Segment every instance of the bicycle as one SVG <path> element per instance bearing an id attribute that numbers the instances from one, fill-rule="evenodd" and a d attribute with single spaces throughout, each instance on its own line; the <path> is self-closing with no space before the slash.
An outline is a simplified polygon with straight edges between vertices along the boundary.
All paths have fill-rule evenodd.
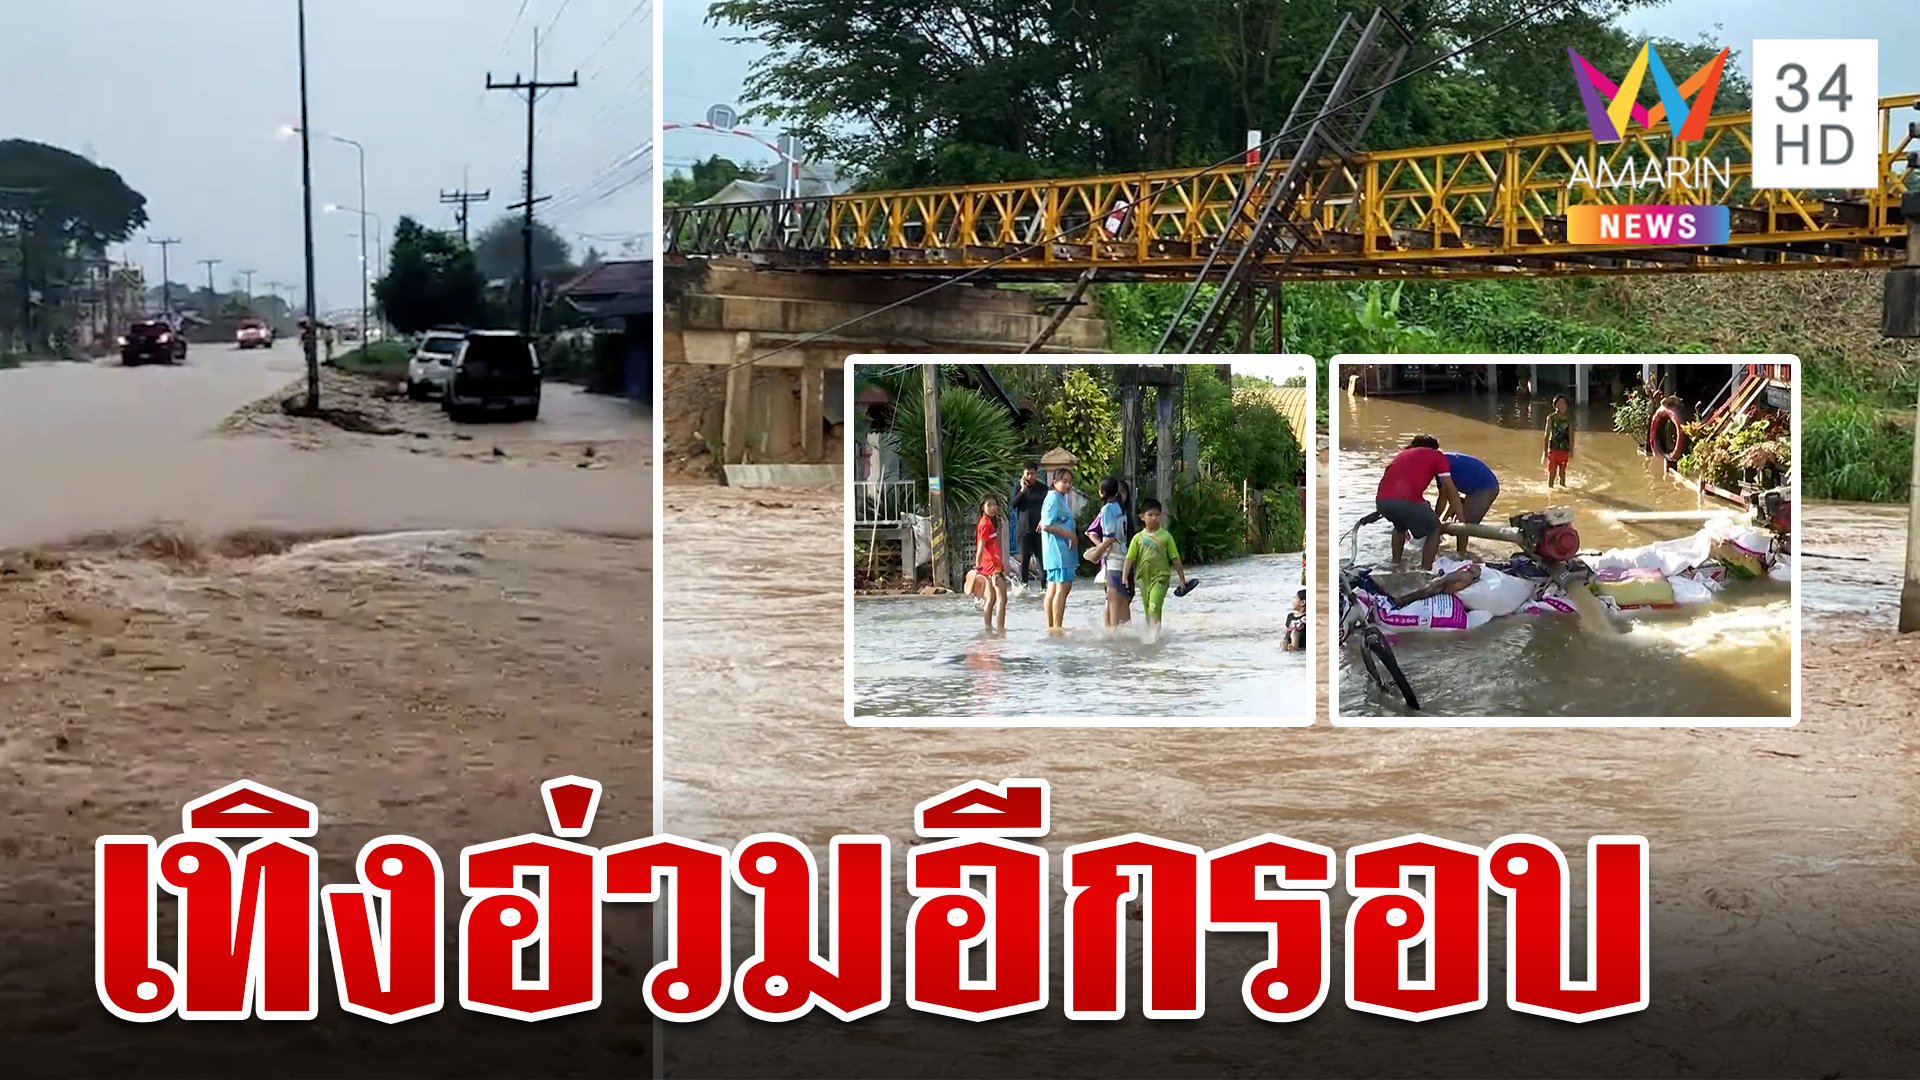
<path id="1" fill-rule="evenodd" d="M 1354 598 L 1356 584 L 1365 572 L 1357 566 L 1358 529 L 1381 519 L 1382 515 L 1375 511 L 1357 521 L 1342 538 L 1348 549 L 1340 564 L 1339 585 L 1340 611 L 1339 642 L 1343 650 L 1354 649 L 1359 655 L 1370 681 L 1381 692 L 1395 691 L 1402 697 L 1409 709 L 1419 710 L 1417 696 L 1396 658 L 1387 635 L 1378 625 L 1369 607 Z"/>

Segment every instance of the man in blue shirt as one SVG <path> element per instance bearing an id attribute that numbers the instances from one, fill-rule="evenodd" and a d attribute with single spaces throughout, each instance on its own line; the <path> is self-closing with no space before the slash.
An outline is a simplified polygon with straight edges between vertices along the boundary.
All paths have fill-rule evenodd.
<path id="1" fill-rule="evenodd" d="M 1049 633 L 1059 633 L 1064 627 L 1064 614 L 1067 598 L 1073 585 L 1077 568 L 1076 551 L 1075 516 L 1068 497 L 1074 489 L 1070 469 L 1060 468 L 1052 475 L 1052 490 L 1046 496 L 1039 515 L 1042 547 L 1042 560 L 1047 582 L 1044 604 L 1047 616 Z"/>
<path id="2" fill-rule="evenodd" d="M 1489 466 L 1479 459 L 1463 453 L 1445 452 L 1451 468 L 1452 480 L 1461 497 L 1462 522 L 1480 525 L 1499 494 L 1500 486 L 1497 476 Z M 1468 537 L 1457 537 L 1457 553 L 1464 555 L 1467 549 Z"/>

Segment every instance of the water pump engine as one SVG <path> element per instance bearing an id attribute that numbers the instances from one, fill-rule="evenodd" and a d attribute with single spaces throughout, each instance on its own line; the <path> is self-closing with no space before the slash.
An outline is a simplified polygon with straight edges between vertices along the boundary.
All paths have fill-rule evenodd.
<path id="1" fill-rule="evenodd" d="M 1509 526 L 1517 535 L 1515 542 L 1523 552 L 1545 563 L 1559 563 L 1574 560 L 1580 549 L 1580 536 L 1572 524 L 1573 516 L 1569 507 L 1551 507 L 1543 511 L 1517 514 L 1509 517 Z"/>

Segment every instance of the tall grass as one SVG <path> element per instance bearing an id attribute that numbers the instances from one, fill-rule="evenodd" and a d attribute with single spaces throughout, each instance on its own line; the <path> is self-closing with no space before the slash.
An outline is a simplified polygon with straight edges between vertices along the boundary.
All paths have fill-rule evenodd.
<path id="1" fill-rule="evenodd" d="M 1907 499 L 1913 448 L 1913 431 L 1899 412 L 1856 402 L 1807 400 L 1805 410 L 1801 457 L 1803 495 L 1810 498 L 1876 502 L 1902 502 Z"/>

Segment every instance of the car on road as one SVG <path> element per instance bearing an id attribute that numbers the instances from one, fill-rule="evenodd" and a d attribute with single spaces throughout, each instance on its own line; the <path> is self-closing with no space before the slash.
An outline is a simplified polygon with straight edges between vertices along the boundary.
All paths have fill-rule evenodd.
<path id="1" fill-rule="evenodd" d="M 541 366 L 534 344 L 528 337 L 513 331 L 479 330 L 467 332 L 459 348 L 443 400 L 443 408 L 454 422 L 468 422 L 486 417 L 530 421 L 539 416 L 542 380 Z"/>
<path id="2" fill-rule="evenodd" d="M 409 362 L 406 387 L 409 398 L 416 400 L 424 400 L 432 396 L 445 394 L 460 349 L 464 342 L 467 331 L 459 328 L 432 330 L 423 337 Z"/>
<path id="3" fill-rule="evenodd" d="M 164 316 L 151 316 L 133 322 L 119 339 L 123 366 L 133 366 L 149 363 L 177 364 L 185 360 L 188 346 L 184 336 L 172 320 Z"/>
<path id="4" fill-rule="evenodd" d="M 241 321 L 236 331 L 236 344 L 239 349 L 260 348 L 272 347 L 274 339 L 273 330 L 263 319 L 249 318 Z"/>

